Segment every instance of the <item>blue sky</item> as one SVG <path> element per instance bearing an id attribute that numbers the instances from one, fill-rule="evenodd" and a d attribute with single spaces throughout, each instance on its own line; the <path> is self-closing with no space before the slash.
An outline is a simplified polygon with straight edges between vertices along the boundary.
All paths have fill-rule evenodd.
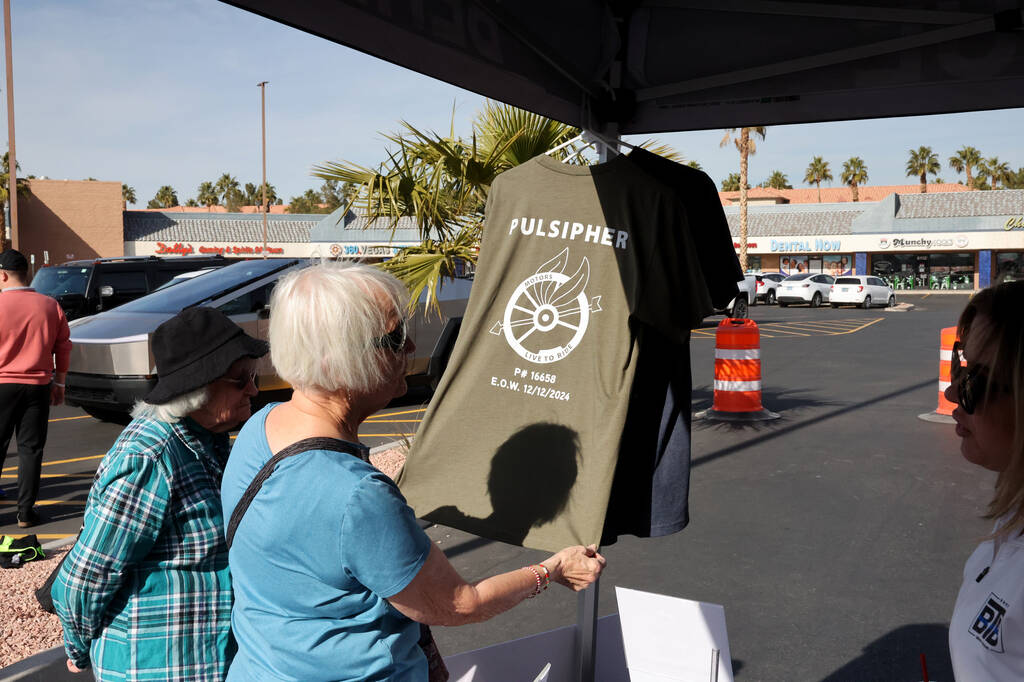
<path id="1" fill-rule="evenodd" d="M 228 171 L 243 183 L 260 181 L 260 106 L 258 82 L 267 79 L 268 178 L 285 200 L 320 184 L 308 174 L 314 163 L 343 159 L 374 167 L 383 156 L 384 144 L 377 132 L 395 130 L 403 118 L 421 129 L 447 131 L 453 116 L 457 132 L 466 133 L 482 97 L 212 0 L 12 0 L 17 150 L 22 172 L 54 178 L 114 180 L 134 186 L 141 207 L 165 184 L 175 187 L 182 202 L 195 195 L 198 184 Z M 977 147 L 987 156 L 997 155 L 1016 169 L 1024 165 L 1024 109 L 954 115 L 771 127 L 751 162 L 751 180 L 755 184 L 774 170 L 783 170 L 796 188 L 812 155 L 825 156 L 837 178 L 844 159 L 861 155 L 868 167 L 871 184 L 912 184 L 903 171 L 909 148 L 928 144 L 944 160 L 965 143 Z M 656 135 L 700 163 L 717 182 L 739 167 L 735 148 L 719 148 L 722 130 Z M 941 177 L 954 182 L 956 175 L 944 166 Z"/>

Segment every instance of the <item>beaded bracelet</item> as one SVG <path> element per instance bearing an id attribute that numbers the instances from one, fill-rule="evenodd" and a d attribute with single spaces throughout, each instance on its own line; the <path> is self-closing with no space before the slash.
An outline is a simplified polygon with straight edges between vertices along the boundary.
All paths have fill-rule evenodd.
<path id="1" fill-rule="evenodd" d="M 549 589 L 550 581 L 550 572 L 543 563 L 537 565 L 544 571 L 544 579 L 543 590 Z"/>
<path id="2" fill-rule="evenodd" d="M 527 598 L 532 598 L 538 595 L 543 591 L 542 584 L 542 580 L 540 572 L 536 570 L 533 566 L 526 566 L 525 568 L 529 570 L 534 574 L 536 582 L 536 586 L 534 590 Z"/>

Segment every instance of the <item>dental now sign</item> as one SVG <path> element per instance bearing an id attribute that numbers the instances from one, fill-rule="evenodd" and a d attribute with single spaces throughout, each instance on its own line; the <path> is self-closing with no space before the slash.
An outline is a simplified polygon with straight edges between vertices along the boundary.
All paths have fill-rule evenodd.
<path id="1" fill-rule="evenodd" d="M 841 251 L 841 240 L 833 240 L 817 238 L 813 239 L 778 240 L 774 239 L 770 240 L 770 252 L 837 252 Z"/>

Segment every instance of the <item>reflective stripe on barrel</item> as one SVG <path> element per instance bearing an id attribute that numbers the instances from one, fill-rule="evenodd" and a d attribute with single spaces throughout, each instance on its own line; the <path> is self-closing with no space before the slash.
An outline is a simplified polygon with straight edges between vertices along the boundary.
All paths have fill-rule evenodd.
<path id="1" fill-rule="evenodd" d="M 940 335 L 939 368 L 938 395 L 938 404 L 935 413 L 950 416 L 957 405 L 945 399 L 944 390 L 950 386 L 951 378 L 951 366 L 953 346 L 957 339 L 957 327 L 942 328 Z"/>
<path id="2" fill-rule="evenodd" d="M 720 322 L 716 334 L 715 369 L 713 410 L 717 412 L 756 412 L 763 409 L 761 402 L 761 367 L 759 333 L 756 323 L 751 320 L 728 318 Z"/>

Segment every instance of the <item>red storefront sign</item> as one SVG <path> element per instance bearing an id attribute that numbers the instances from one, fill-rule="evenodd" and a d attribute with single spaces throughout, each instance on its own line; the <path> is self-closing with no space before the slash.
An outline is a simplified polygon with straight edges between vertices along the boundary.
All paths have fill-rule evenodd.
<path id="1" fill-rule="evenodd" d="M 212 246 L 200 244 L 198 248 L 198 253 L 203 254 L 240 255 L 263 255 L 263 246 L 230 245 L 226 246 Z M 197 252 L 192 243 L 184 244 L 180 242 L 170 245 L 157 241 L 156 255 L 189 255 Z M 266 253 L 271 254 L 283 254 L 283 247 L 268 247 Z"/>

